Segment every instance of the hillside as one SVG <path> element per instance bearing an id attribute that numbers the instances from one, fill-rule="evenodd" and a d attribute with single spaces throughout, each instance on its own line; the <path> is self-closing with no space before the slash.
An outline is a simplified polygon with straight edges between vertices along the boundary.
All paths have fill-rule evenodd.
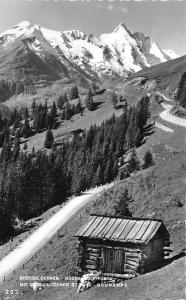
<path id="1" fill-rule="evenodd" d="M 159 64 L 155 66 L 150 67 L 129 76 L 124 83 L 124 89 L 128 88 L 131 84 L 132 85 L 138 86 L 139 89 L 144 89 L 149 91 L 150 92 L 154 90 L 159 90 L 163 92 L 169 96 L 173 96 L 174 93 L 177 87 L 177 86 L 182 74 L 186 71 L 186 56 L 182 56 L 182 57 L 177 58 L 170 61 Z"/>
<path id="2" fill-rule="evenodd" d="M 59 146 L 62 142 L 62 141 L 73 137 L 73 132 L 77 130 L 81 130 L 88 129 L 93 124 L 100 125 L 105 120 L 110 118 L 114 113 L 116 117 L 119 117 L 122 113 L 123 102 L 118 102 L 118 109 L 114 109 L 112 102 L 112 91 L 110 90 L 103 91 L 103 92 L 94 96 L 95 109 L 92 111 L 88 110 L 85 104 L 85 92 L 80 90 L 80 97 L 83 108 L 82 114 L 76 114 L 69 119 L 71 120 L 62 120 L 58 116 L 58 128 L 52 130 L 56 142 Z M 44 146 L 44 142 L 46 134 L 46 130 L 45 130 L 26 139 L 27 144 L 30 151 L 34 146 L 36 151 L 42 149 Z M 128 98 L 130 105 L 136 105 L 140 99 L 145 93 L 141 92 L 140 94 L 138 91 L 138 95 L 132 96 Z M 31 96 L 24 100 L 18 96 L 17 101 L 21 106 L 25 106 L 27 103 L 30 107 L 33 100 Z M 12 107 L 12 102 L 14 102 L 14 96 L 13 99 L 8 100 L 5 105 Z M 48 103 L 49 105 L 54 100 L 56 100 L 55 93 Z M 74 99 L 75 100 L 69 101 L 70 105 L 76 104 L 78 100 Z M 45 101 L 42 101 L 42 97 L 38 99 L 36 96 L 36 103 L 40 103 Z M 119 92 L 117 95 L 118 101 L 121 95 Z M 22 139 L 22 148 L 26 140 Z M 61 111 L 58 113 L 61 114 Z"/>
<path id="3" fill-rule="evenodd" d="M 38 299 L 96 299 L 115 299 L 119 300 L 124 294 L 126 300 L 133 299 L 163 299 L 168 296 L 171 300 L 183 299 L 184 295 L 184 259 L 180 253 L 185 249 L 185 228 L 184 224 L 185 214 L 184 200 L 185 190 L 186 159 L 185 146 L 185 130 L 178 126 L 165 122 L 165 125 L 174 130 L 171 134 L 159 128 L 154 127 L 154 133 L 148 137 L 146 143 L 141 147 L 137 149 L 138 157 L 142 160 L 145 151 L 150 148 L 155 162 L 155 165 L 145 170 L 138 171 L 127 179 L 115 183 L 115 187 L 94 200 L 77 214 L 72 219 L 64 228 L 60 230 L 59 234 L 42 249 L 32 260 L 25 264 L 24 269 L 17 270 L 15 275 L 10 276 L 2 286 L 2 290 L 11 289 L 18 290 L 18 296 L 14 295 L 13 299 L 35 299 L 36 295 L 33 294 L 33 290 L 29 287 L 20 287 L 20 276 L 33 275 L 37 275 L 60 276 L 60 282 L 70 283 L 70 287 L 49 287 L 37 292 Z M 76 264 L 78 256 L 77 251 L 77 240 L 74 236 L 78 228 L 86 222 L 90 213 L 107 213 L 112 214 L 113 210 L 113 199 L 115 191 L 123 190 L 127 186 L 133 199 L 128 205 L 134 217 L 144 217 L 159 218 L 163 220 L 170 234 L 172 243 L 171 248 L 173 252 L 171 254 L 171 260 L 167 260 L 167 265 L 160 269 L 136 278 L 126 282 L 127 287 L 118 288 L 110 287 L 108 292 L 108 287 L 95 287 L 79 295 L 76 294 L 76 289 L 72 286 L 77 280 L 66 280 L 64 277 L 77 275 L 76 270 Z M 22 234 L 12 241 L 0 247 L 1 255 L 9 252 L 9 248 L 12 243 L 12 249 L 24 239 L 26 234 Z M 58 210 L 60 206 L 56 206 L 40 216 L 35 226 L 37 226 L 47 219 L 53 212 Z M 151 111 L 155 117 L 161 110 L 161 106 L 155 102 L 151 102 Z"/>
<path id="4" fill-rule="evenodd" d="M 171 253 L 172 261 L 167 261 L 168 265 L 161 269 L 147 274 L 131 280 L 127 282 L 127 288 L 109 288 L 109 295 L 108 288 L 93 288 L 89 291 L 83 293 L 78 296 L 74 287 L 66 287 L 46 288 L 36 293 L 40 299 L 94 299 L 95 295 L 99 299 L 121 299 L 125 293 L 126 300 L 133 299 L 139 299 L 143 300 L 150 297 L 152 299 L 163 299 L 168 296 L 171 300 L 183 299 L 184 281 L 183 258 L 179 255 L 185 247 L 185 228 L 184 224 L 185 212 L 184 196 L 186 191 L 185 186 L 186 167 L 185 163 L 186 159 L 185 146 L 185 129 L 171 124 L 164 121 L 165 125 L 174 130 L 171 134 L 155 126 L 153 134 L 148 137 L 146 143 L 136 150 L 141 161 L 147 148 L 152 150 L 155 165 L 145 170 L 138 171 L 126 180 L 116 182 L 114 188 L 98 197 L 91 203 L 77 214 L 72 219 L 60 232 L 58 238 L 57 236 L 49 243 L 35 256 L 33 261 L 28 262 L 23 269 L 17 271 L 16 275 L 12 275 L 2 286 L 3 289 L 8 288 L 19 289 L 19 297 L 14 296 L 14 299 L 34 299 L 33 290 L 29 287 L 19 287 L 20 283 L 19 276 L 30 275 L 59 275 L 63 277 L 68 276 L 76 275 L 77 248 L 77 240 L 74 236 L 78 228 L 86 222 L 90 213 L 113 214 L 113 193 L 127 187 L 133 199 L 128 205 L 134 217 L 144 217 L 159 218 L 163 220 L 170 234 L 172 243 L 171 248 L 174 251 Z M 19 245 L 24 238 L 23 234 L 0 248 L 2 254 L 8 251 L 10 244 L 15 245 Z M 55 207 L 39 217 L 40 222 L 45 221 L 52 212 L 57 211 L 59 207 Z M 151 112 L 155 115 L 161 111 L 161 106 L 154 102 L 151 105 Z M 150 288 L 147 291 L 146 284 L 147 280 Z M 61 279 L 62 282 L 66 281 Z"/>
<path id="5" fill-rule="evenodd" d="M 165 295 L 172 300 L 182 298 L 184 286 L 184 271 L 181 266 L 184 268 L 183 259 L 175 260 L 177 255 L 185 248 L 184 225 L 185 212 L 182 206 L 178 202 L 184 203 L 183 195 L 185 194 L 185 164 L 183 163 L 186 159 L 185 153 L 181 153 L 173 154 L 166 151 L 167 155 L 167 159 L 162 158 L 160 163 L 146 170 L 137 173 L 126 181 L 123 181 L 117 184 L 114 189 L 119 189 L 128 186 L 134 200 L 129 204 L 134 216 L 161 218 L 165 223 L 171 235 L 172 246 L 171 247 L 173 251 L 171 255 L 173 263 L 164 268 L 139 277 L 126 282 L 128 288 L 109 288 L 110 299 L 114 298 L 119 300 L 123 291 L 127 300 L 132 298 L 137 299 L 144 299 L 150 297 L 160 299 L 164 299 Z M 65 281 L 63 277 L 68 276 L 72 276 L 76 274 L 75 266 L 77 258 L 77 240 L 74 236 L 78 228 L 85 223 L 89 216 L 87 212 L 108 213 L 112 213 L 112 190 L 96 199 L 84 209 L 81 210 L 60 232 L 60 237 L 56 237 L 37 254 L 34 259 L 25 265 L 24 269 L 18 270 L 2 287 L 3 289 L 8 288 L 19 289 L 19 297 L 13 299 L 35 299 L 33 293 L 30 287 L 19 287 L 20 282 L 19 276 L 30 275 L 61 275 L 61 282 Z M 95 295 L 100 299 L 109 299 L 108 292 L 108 288 L 94 288 L 77 296 L 75 288 L 68 288 L 60 287 L 50 288 L 37 292 L 38 299 L 94 299 Z M 16 237 L 13 243 L 18 243 L 20 237 Z M 148 280 L 150 289 L 146 289 Z M 45 213 L 40 219 L 45 218 L 43 217 L 49 213 Z M 157 153 L 163 152 L 159 150 Z"/>

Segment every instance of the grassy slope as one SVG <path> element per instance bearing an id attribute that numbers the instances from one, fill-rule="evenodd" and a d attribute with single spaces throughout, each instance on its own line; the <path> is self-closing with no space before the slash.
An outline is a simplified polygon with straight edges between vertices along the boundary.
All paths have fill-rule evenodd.
<path id="1" fill-rule="evenodd" d="M 178 207 L 178 199 L 184 204 L 186 170 L 185 136 L 185 131 L 178 127 L 174 127 L 170 124 L 164 124 L 174 129 L 174 133 L 170 134 L 156 128 L 154 134 L 148 137 L 147 142 L 138 150 L 138 154 L 141 159 L 146 149 L 150 148 L 153 153 L 156 163 L 156 165 L 146 170 L 141 171 L 127 179 L 118 183 L 116 189 L 122 189 L 127 185 L 134 200 L 130 204 L 130 208 L 134 216 L 154 217 L 163 219 L 171 235 L 173 253 L 172 256 L 180 252 L 185 246 L 185 230 L 184 226 L 185 212 L 184 207 Z M 74 288 L 47 288 L 37 293 L 37 299 L 53 299 L 58 300 L 65 299 L 123 299 L 124 296 L 126 300 L 133 299 L 133 300 L 142 299 L 163 299 L 168 298 L 172 300 L 183 299 L 184 279 L 184 269 L 183 259 L 179 259 L 166 267 L 127 282 L 128 288 L 109 288 L 109 293 L 107 288 L 94 288 L 79 296 L 76 295 Z M 2 291 L 6 288 L 16 288 L 20 291 L 17 299 L 36 299 L 30 287 L 20 287 L 19 275 L 60 275 L 65 276 L 74 274 L 74 268 L 77 258 L 77 240 L 74 236 L 78 228 L 88 220 L 88 214 L 86 209 L 82 209 L 60 232 L 61 238 L 54 238 L 52 242 L 46 245 L 36 256 L 33 261 L 26 264 L 24 270 L 18 270 L 2 287 Z M 94 200 L 94 202 L 88 205 L 88 211 L 93 212 L 108 212 L 112 213 L 112 191 L 99 198 Z M 102 116 L 101 109 L 104 105 L 105 117 L 110 106 L 104 102 L 96 112 Z M 153 104 L 151 108 L 154 117 L 161 109 L 160 105 Z M 80 124 L 84 124 L 85 120 L 89 121 L 89 117 L 85 113 L 86 119 Z M 21 237 L 17 237 L 14 242 L 18 241 Z M 6 249 L 6 245 L 0 247 Z"/>
<path id="2" fill-rule="evenodd" d="M 66 121 L 61 121 L 60 126 L 56 129 L 53 130 L 54 138 L 57 143 L 61 143 L 65 139 L 71 137 L 72 135 L 71 131 L 78 129 L 88 129 L 91 124 L 95 124 L 99 125 L 105 120 L 111 117 L 113 113 L 117 116 L 121 115 L 122 109 L 115 110 L 112 106 L 111 99 L 111 92 L 105 92 L 104 94 L 95 96 L 93 101 L 97 104 L 97 108 L 93 111 L 90 112 L 87 108 L 84 108 L 83 117 L 79 114 L 73 116 L 70 120 Z M 28 139 L 27 145 L 30 151 L 34 146 L 36 151 L 43 148 L 45 138 L 46 134 L 46 130 L 41 133 L 39 133 Z M 84 97 L 82 97 L 82 103 L 84 107 Z"/>
<path id="3" fill-rule="evenodd" d="M 95 287 L 79 295 L 75 293 L 75 288 L 65 288 L 62 290 L 53 289 L 53 291 L 48 289 L 46 298 L 46 294 L 44 291 L 38 292 L 38 299 L 48 299 L 52 300 L 56 299 L 75 300 L 92 300 L 96 299 L 105 300 L 111 300 L 115 299 L 122 300 L 124 299 L 129 300 L 160 300 L 169 299 L 173 300 L 184 299 L 185 294 L 184 293 L 184 258 L 183 258 L 176 261 L 162 269 L 152 272 L 126 282 L 126 285 L 121 288 L 117 287 Z M 30 299 L 34 299 L 33 295 Z"/>
<path id="4" fill-rule="evenodd" d="M 175 89 L 176 88 L 182 74 L 182 73 L 186 71 L 186 56 L 183 56 L 176 59 L 171 60 L 167 62 L 163 63 L 150 67 L 138 72 L 133 74 L 129 77 L 128 76 L 127 81 L 130 81 L 130 79 L 140 77 L 144 77 L 148 79 L 146 80 L 155 80 L 158 88 L 165 91 L 165 89 L 168 93 L 172 94 L 172 93 Z"/>
<path id="5" fill-rule="evenodd" d="M 122 111 L 122 108 L 117 110 L 113 108 L 111 100 L 112 91 L 107 91 L 102 94 L 94 96 L 94 101 L 97 105 L 97 108 L 93 111 L 90 112 L 86 107 L 85 109 L 84 99 L 86 94 L 86 90 L 81 88 L 80 91 L 80 97 L 82 104 L 84 108 L 83 115 L 78 114 L 73 116 L 70 120 L 66 121 L 61 121 L 58 128 L 53 130 L 55 141 L 59 144 L 64 140 L 72 136 L 71 130 L 80 129 L 88 129 L 92 123 L 93 124 L 100 125 L 103 121 L 111 117 L 113 113 L 117 116 L 121 115 Z M 62 91 L 69 90 L 61 87 L 57 84 L 54 86 L 41 90 L 40 93 L 34 96 L 28 95 L 22 95 L 18 96 L 6 101 L 6 105 L 10 107 L 17 105 L 18 106 L 23 106 L 27 105 L 30 106 L 35 96 L 36 104 L 40 102 L 45 103 L 46 98 L 49 105 L 53 102 Z M 42 149 L 44 145 L 45 135 L 46 137 L 46 130 L 27 139 L 28 150 L 32 150 L 34 146 L 36 151 Z M 130 105 L 136 105 L 137 101 L 146 93 L 144 92 L 133 89 L 124 94 L 124 96 L 127 100 Z M 120 103 L 120 107 L 122 107 L 122 103 Z M 52 98 L 49 97 L 53 94 Z M 73 103 L 75 101 L 70 101 Z M 119 100 L 119 93 L 118 98 Z"/>

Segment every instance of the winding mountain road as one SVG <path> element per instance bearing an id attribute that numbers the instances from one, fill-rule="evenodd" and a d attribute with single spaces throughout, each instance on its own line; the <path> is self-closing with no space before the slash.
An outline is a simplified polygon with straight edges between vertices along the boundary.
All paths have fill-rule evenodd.
<path id="1" fill-rule="evenodd" d="M 114 182 L 106 185 L 95 188 L 88 191 L 79 196 L 73 198 L 45 223 L 28 238 L 22 243 L 13 251 L 2 259 L 0 262 L 0 283 L 3 282 L 4 278 L 10 274 L 25 263 L 35 255 L 61 228 L 63 226 L 84 206 L 90 201 L 92 200 L 94 196 L 99 195 L 103 190 L 108 189 L 114 185 Z"/>
<path id="2" fill-rule="evenodd" d="M 166 126 L 156 121 L 155 124 L 155 126 L 163 130 L 164 131 L 172 133 L 175 131 L 169 127 Z"/>
<path id="3" fill-rule="evenodd" d="M 168 122 L 179 126 L 184 127 L 186 128 L 186 119 L 181 118 L 174 115 L 170 113 L 170 111 L 173 106 L 173 105 L 165 103 L 161 103 L 162 106 L 165 110 L 159 114 L 159 117 L 163 120 Z M 166 97 L 162 94 L 160 94 L 164 99 L 166 101 L 173 101 L 173 100 Z"/>

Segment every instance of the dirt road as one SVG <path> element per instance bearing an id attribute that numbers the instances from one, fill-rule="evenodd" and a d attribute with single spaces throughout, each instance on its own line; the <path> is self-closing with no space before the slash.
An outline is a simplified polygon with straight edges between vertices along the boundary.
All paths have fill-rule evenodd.
<path id="1" fill-rule="evenodd" d="M 111 183 L 106 185 L 95 188 L 88 191 L 79 196 L 74 197 L 53 216 L 44 224 L 22 243 L 12 252 L 3 258 L 0 262 L 0 284 L 4 280 L 4 276 L 8 275 L 21 266 L 34 256 L 34 254 L 40 250 L 57 232 L 60 228 L 68 222 L 72 216 L 76 214 L 81 208 L 102 191 L 111 187 L 115 184 Z"/>
<path id="2" fill-rule="evenodd" d="M 159 114 L 161 115 L 159 115 L 161 119 L 168 122 L 179 126 L 184 127 L 186 128 L 186 119 L 181 118 L 173 115 L 170 113 L 170 109 L 174 106 L 166 103 L 161 103 L 162 106 L 165 110 L 164 111 Z M 166 97 L 162 94 L 161 95 L 164 99 L 166 101 L 173 101 L 173 100 Z"/>

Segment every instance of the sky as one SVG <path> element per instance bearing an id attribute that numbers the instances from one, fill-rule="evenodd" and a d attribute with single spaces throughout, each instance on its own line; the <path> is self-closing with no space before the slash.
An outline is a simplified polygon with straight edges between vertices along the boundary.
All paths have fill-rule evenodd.
<path id="1" fill-rule="evenodd" d="M 139 31 L 151 36 L 154 41 L 163 49 L 173 49 L 178 55 L 182 55 L 186 54 L 186 1 L 166 0 L 121 0 L 99 0 L 82 1 L 66 0 L 67 1 L 59 0 L 0 0 L 0 33 L 12 27 L 18 23 L 25 20 L 31 21 L 34 24 L 38 24 L 47 28 L 63 31 L 64 30 L 78 29 L 88 34 L 93 33 L 98 36 L 102 33 L 107 33 L 112 32 L 119 23 L 124 22 L 128 28 L 134 32 Z"/>

